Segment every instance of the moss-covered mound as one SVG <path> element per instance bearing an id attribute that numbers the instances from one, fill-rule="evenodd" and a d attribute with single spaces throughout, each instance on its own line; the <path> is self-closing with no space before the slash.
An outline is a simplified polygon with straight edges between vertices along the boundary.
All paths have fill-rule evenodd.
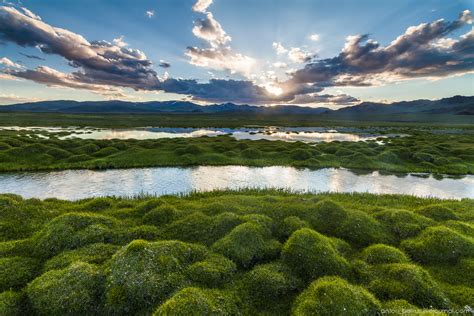
<path id="1" fill-rule="evenodd" d="M 177 315 L 237 315 L 241 314 L 238 307 L 235 297 L 227 293 L 217 290 L 213 290 L 191 287 L 183 289 L 175 294 L 157 309 L 153 314 L 154 316 Z"/>
<path id="2" fill-rule="evenodd" d="M 399 263 L 407 263 L 409 260 L 405 254 L 397 248 L 390 246 L 382 244 L 377 244 L 369 246 L 362 251 L 362 257 L 367 263 L 372 264 L 378 264 Z"/>
<path id="3" fill-rule="evenodd" d="M 213 250 L 226 256 L 231 259 L 240 266 L 246 268 L 251 266 L 264 259 L 269 259 L 277 257 L 281 246 L 277 240 L 271 238 L 269 231 L 263 226 L 258 223 L 248 222 L 239 225 L 235 228 L 227 235 L 215 243 L 212 247 Z"/>
<path id="4" fill-rule="evenodd" d="M 424 207 L 416 211 L 419 214 L 437 221 L 455 220 L 459 219 L 457 215 L 450 208 L 440 205 L 432 205 L 430 206 Z"/>
<path id="5" fill-rule="evenodd" d="M 25 305 L 23 299 L 23 295 L 20 293 L 12 291 L 5 291 L 0 294 L 0 315 L 17 316 L 25 315 L 27 312 L 25 309 Z"/>
<path id="6" fill-rule="evenodd" d="M 378 277 L 369 284 L 369 288 L 374 294 L 382 300 L 404 299 L 411 303 L 424 308 L 450 308 L 450 301 L 444 293 L 439 285 L 435 282 L 427 271 L 420 267 L 412 264 L 403 264 L 397 263 L 378 266 L 377 271 Z"/>
<path id="7" fill-rule="evenodd" d="M 186 273 L 191 280 L 196 283 L 204 286 L 213 287 L 219 287 L 224 285 L 231 281 L 233 276 L 237 271 L 237 267 L 235 263 L 221 255 L 212 254 L 204 260 L 192 264 L 187 268 Z"/>
<path id="8" fill-rule="evenodd" d="M 289 296 L 302 286 L 302 281 L 294 275 L 288 267 L 280 263 L 270 263 L 256 266 L 244 276 L 242 283 L 243 290 L 248 300 L 258 307 L 271 308 L 272 305 Z"/>
<path id="9" fill-rule="evenodd" d="M 39 268 L 39 261 L 35 259 L 31 258 L 21 257 L 8 257 L 6 258 L 0 258 L 0 292 L 1 292 L 13 289 L 20 289 L 26 285 L 30 281 L 35 277 L 38 272 Z"/>
<path id="10" fill-rule="evenodd" d="M 41 315 L 99 315 L 101 312 L 100 308 L 101 304 L 101 295 L 103 292 L 103 275 L 96 266 L 85 263 L 77 262 L 65 269 L 49 271 L 37 278 L 27 286 L 26 291 L 34 313 Z"/>
<path id="11" fill-rule="evenodd" d="M 299 194 L 270 190 L 246 190 L 203 193 L 180 196 L 125 198 L 102 198 L 73 201 L 26 199 L 13 195 L 0 195 L 0 228 L 7 227 L 6 232 L 0 232 L 0 315 L 166 315 L 300 315 L 365 315 L 386 313 L 389 306 L 396 310 L 409 308 L 418 313 L 438 313 L 443 308 L 462 310 L 474 302 L 473 201 L 422 199 L 408 196 L 357 194 Z M 435 219 L 419 212 L 432 207 L 448 207 L 457 219 Z"/>
<path id="12" fill-rule="evenodd" d="M 284 263 L 288 265 L 292 270 L 305 280 L 309 281 L 318 277 L 326 275 L 347 275 L 349 267 L 349 265 L 345 258 L 340 255 L 336 249 L 332 240 L 324 236 L 313 230 L 307 228 L 303 228 L 293 233 L 283 247 L 281 256 Z"/>
<path id="13" fill-rule="evenodd" d="M 407 240 L 402 243 L 402 248 L 416 261 L 424 263 L 456 263 L 460 258 L 469 257 L 474 257 L 474 239 L 470 237 L 461 234 L 446 227 L 440 226 L 426 228 L 417 238 Z"/>
<path id="14" fill-rule="evenodd" d="M 293 310 L 293 315 L 303 315 L 307 316 L 314 315 L 325 315 L 329 316 L 338 315 L 377 315 L 380 308 L 380 304 L 378 300 L 364 288 L 350 284 L 343 279 L 336 277 L 325 277 L 317 280 L 310 284 L 309 287 L 300 294 L 296 300 Z"/>
<path id="15" fill-rule="evenodd" d="M 149 242 L 141 240 L 135 240 L 116 253 L 111 260 L 108 270 L 106 284 L 106 308 L 112 313 L 132 313 L 151 310 L 155 306 L 163 301 L 176 290 L 188 283 L 187 278 L 184 272 L 186 267 L 205 258 L 207 251 L 205 247 L 177 241 L 167 241 Z"/>
<path id="16" fill-rule="evenodd" d="M 78 248 L 92 243 L 105 242 L 112 242 L 114 238 L 114 230 L 118 225 L 115 219 L 108 217 L 91 213 L 70 213 L 55 218 L 34 236 L 34 252 L 36 256 L 51 257 L 63 251 Z"/>
<path id="17" fill-rule="evenodd" d="M 399 241 L 408 238 L 416 236 L 420 232 L 427 227 L 434 224 L 433 221 L 428 218 L 406 210 L 386 210 L 376 213 L 374 217 L 386 227 L 395 237 Z"/>

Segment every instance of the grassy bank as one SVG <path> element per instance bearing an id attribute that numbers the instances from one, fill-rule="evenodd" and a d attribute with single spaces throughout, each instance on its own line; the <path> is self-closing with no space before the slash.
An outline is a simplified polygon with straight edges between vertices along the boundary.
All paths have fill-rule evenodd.
<path id="1" fill-rule="evenodd" d="M 176 314 L 255 315 L 375 315 L 387 309 L 398 315 L 404 309 L 413 309 L 413 313 L 432 308 L 461 310 L 474 302 L 474 200 L 451 201 L 390 195 L 381 196 L 366 194 L 292 194 L 280 191 L 205 192 L 183 197 L 139 198 L 135 199 L 99 198 L 73 202 L 55 200 L 23 200 L 20 196 L 0 195 L 0 315 L 165 315 Z"/>
<path id="2" fill-rule="evenodd" d="M 223 165 L 237 165 L 260 166 L 280 165 L 312 168 L 335 167 L 344 167 L 354 169 L 383 170 L 393 172 L 426 172 L 450 174 L 474 174 L 474 134 L 434 134 L 412 130 L 413 136 L 382 139 L 383 144 L 375 141 L 361 142 L 343 142 L 319 143 L 314 145 L 298 142 L 236 140 L 229 136 L 148 140 L 60 140 L 56 138 L 46 139 L 25 136 L 30 132 L 0 132 L 0 171 L 71 169 L 87 168 L 92 169 L 122 168 L 164 166 Z"/>
<path id="3" fill-rule="evenodd" d="M 429 114 L 423 115 L 417 114 L 370 116 L 357 117 L 353 116 L 317 115 L 275 115 L 209 114 L 82 114 L 21 113 L 0 113 L 0 126 L 86 126 L 115 128 L 124 127 L 142 127 L 146 126 L 173 127 L 239 127 L 252 125 L 271 126 L 352 126 L 356 127 L 377 126 L 400 127 L 431 127 L 435 124 L 439 127 L 450 127 L 474 129 L 474 118 L 468 115 L 443 115 Z"/>

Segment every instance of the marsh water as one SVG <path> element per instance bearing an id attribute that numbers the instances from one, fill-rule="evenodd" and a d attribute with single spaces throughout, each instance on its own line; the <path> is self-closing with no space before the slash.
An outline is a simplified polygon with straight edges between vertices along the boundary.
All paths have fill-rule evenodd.
<path id="1" fill-rule="evenodd" d="M 422 175 L 406 174 L 402 175 L 384 174 L 377 171 L 364 173 L 356 173 L 350 170 L 329 168 L 316 170 L 277 166 L 267 167 L 223 166 L 201 166 L 197 167 L 169 167 L 107 170 L 103 171 L 83 170 L 74 170 L 43 172 L 5 173 L 0 174 L 0 192 L 18 194 L 28 198 L 57 198 L 71 200 L 100 196 L 130 196 L 142 194 L 158 195 L 188 193 L 195 191 L 207 191 L 229 189 L 258 188 L 273 188 L 307 192 L 364 192 L 386 194 L 406 194 L 423 197 L 434 197 L 446 199 L 474 198 L 474 176 L 470 175 L 460 178 L 436 178 L 431 175 Z"/>
<path id="2" fill-rule="evenodd" d="M 85 139 L 102 139 L 106 140 L 115 139 L 136 139 L 140 140 L 147 139 L 200 137 L 204 136 L 213 137 L 223 135 L 230 135 L 238 140 L 242 139 L 257 140 L 265 139 L 268 140 L 278 140 L 291 142 L 298 141 L 310 143 L 315 142 L 350 141 L 361 141 L 374 140 L 380 137 L 384 138 L 388 137 L 403 136 L 402 134 L 382 134 L 378 132 L 368 131 L 362 130 L 355 128 L 342 127 L 337 129 L 332 129 L 320 127 L 259 127 L 237 128 L 175 128 L 153 127 L 134 128 L 124 129 L 111 129 L 84 127 L 25 127 L 11 126 L 9 127 L 0 127 L 0 130 L 6 130 L 21 131 L 24 133 L 29 132 L 43 138 L 47 138 L 54 136 L 60 139 L 70 139 L 74 138 Z"/>

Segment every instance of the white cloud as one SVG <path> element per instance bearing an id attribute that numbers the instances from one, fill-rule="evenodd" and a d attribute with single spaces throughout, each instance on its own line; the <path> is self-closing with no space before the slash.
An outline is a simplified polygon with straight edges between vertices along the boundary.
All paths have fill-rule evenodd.
<path id="1" fill-rule="evenodd" d="M 312 57 L 312 54 L 310 53 L 309 52 L 297 47 L 292 47 L 288 52 L 288 56 L 291 61 L 297 63 L 302 63 L 310 61 Z"/>
<path id="2" fill-rule="evenodd" d="M 124 37 L 123 35 L 117 38 L 113 39 L 113 43 L 117 46 L 122 48 L 123 47 L 129 46 L 127 45 L 129 44 L 124 41 Z"/>
<path id="3" fill-rule="evenodd" d="M 283 46 L 281 42 L 273 42 L 272 46 L 275 50 L 278 55 L 284 54 L 288 52 L 288 50 Z"/>
<path id="4" fill-rule="evenodd" d="M 209 48 L 203 49 L 195 47 L 188 47 L 186 54 L 190 59 L 189 63 L 196 66 L 219 70 L 226 70 L 233 74 L 235 73 L 239 73 L 247 77 L 249 77 L 256 63 L 256 60 L 248 56 L 235 52 L 228 47 Z"/>
<path id="5" fill-rule="evenodd" d="M 319 40 L 320 39 L 320 35 L 315 33 L 316 34 L 311 34 L 309 37 L 311 41 L 315 41 L 315 42 Z"/>
<path id="6" fill-rule="evenodd" d="M 194 5 L 192 9 L 194 10 L 192 11 L 198 12 L 205 13 L 208 7 L 212 4 L 213 0 L 198 0 Z"/>
<path id="7" fill-rule="evenodd" d="M 288 65 L 286 63 L 282 62 L 277 62 L 273 63 L 273 66 L 277 68 L 286 68 Z"/>
<path id="8" fill-rule="evenodd" d="M 4 94 L 0 93 L 0 104 L 2 105 L 6 105 L 19 103 L 34 102 L 41 101 L 41 99 L 36 98 L 24 97 L 13 94 Z"/>
<path id="9" fill-rule="evenodd" d="M 148 18 L 152 18 L 155 14 L 153 10 L 149 10 L 145 12 L 145 14 Z"/>
<path id="10" fill-rule="evenodd" d="M 38 20 L 42 21 L 41 20 L 40 16 L 37 15 L 32 12 L 28 9 L 24 7 L 21 7 L 21 9 L 24 13 L 27 16 L 34 19 Z"/>
<path id="11" fill-rule="evenodd" d="M 12 61 L 6 57 L 2 57 L 4 58 L 0 58 L 0 65 L 2 65 L 6 67 L 13 68 L 21 68 L 23 67 L 19 64 Z"/>
<path id="12" fill-rule="evenodd" d="M 231 37 L 227 35 L 218 21 L 214 19 L 213 15 L 210 11 L 206 13 L 206 18 L 196 20 L 195 25 L 192 31 L 195 36 L 204 40 L 208 42 L 212 47 L 216 47 L 224 45 L 231 41 Z"/>

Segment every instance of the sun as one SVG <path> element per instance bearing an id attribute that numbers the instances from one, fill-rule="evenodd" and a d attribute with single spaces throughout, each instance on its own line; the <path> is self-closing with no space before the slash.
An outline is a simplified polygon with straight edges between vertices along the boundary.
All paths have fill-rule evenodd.
<path id="1" fill-rule="evenodd" d="M 271 95 L 279 96 L 283 93 L 283 89 L 280 87 L 273 85 L 273 83 L 267 83 L 269 84 L 265 84 L 264 86 L 268 93 L 273 94 Z"/>

